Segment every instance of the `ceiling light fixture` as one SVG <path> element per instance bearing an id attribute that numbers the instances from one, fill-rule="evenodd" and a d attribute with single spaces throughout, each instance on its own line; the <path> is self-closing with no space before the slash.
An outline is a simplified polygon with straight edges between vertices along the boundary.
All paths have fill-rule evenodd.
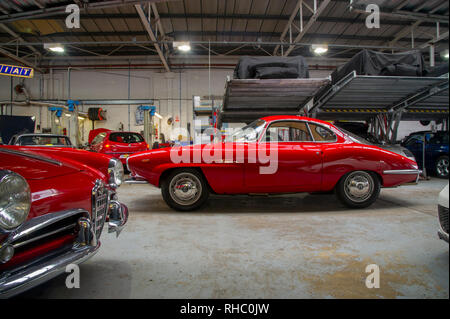
<path id="1" fill-rule="evenodd" d="M 44 48 L 50 51 L 58 53 L 63 53 L 65 50 L 63 46 L 61 44 L 57 43 L 44 43 Z"/>
<path id="2" fill-rule="evenodd" d="M 190 42 L 186 41 L 174 41 L 173 43 L 173 47 L 178 49 L 179 50 L 183 52 L 187 52 L 191 50 L 191 47 Z"/>
<path id="3" fill-rule="evenodd" d="M 155 116 L 160 119 L 164 119 L 163 118 L 159 113 L 155 112 Z"/>
<path id="4" fill-rule="evenodd" d="M 316 55 L 322 55 L 328 52 L 328 46 L 326 45 L 312 45 L 311 48 L 312 52 Z"/>

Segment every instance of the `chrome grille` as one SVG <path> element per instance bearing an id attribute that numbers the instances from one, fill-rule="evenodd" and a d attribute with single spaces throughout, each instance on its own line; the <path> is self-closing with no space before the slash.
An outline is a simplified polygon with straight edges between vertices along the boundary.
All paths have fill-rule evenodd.
<path id="1" fill-rule="evenodd" d="M 97 239 L 100 237 L 106 219 L 108 206 L 108 190 L 105 185 L 101 180 L 97 180 L 92 192 L 92 223 L 94 227 L 95 234 Z"/>
<path id="2" fill-rule="evenodd" d="M 443 230 L 448 234 L 449 232 L 449 208 L 439 205 L 438 209 L 439 219 L 440 224 Z"/>

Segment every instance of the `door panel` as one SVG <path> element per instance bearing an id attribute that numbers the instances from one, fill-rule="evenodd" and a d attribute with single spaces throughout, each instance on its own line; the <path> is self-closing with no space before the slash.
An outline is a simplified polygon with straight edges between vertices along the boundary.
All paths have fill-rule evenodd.
<path id="1" fill-rule="evenodd" d="M 257 163 L 250 163 L 247 158 L 245 169 L 245 184 L 249 192 L 262 193 L 306 192 L 320 191 L 321 187 L 322 155 L 321 145 L 311 142 L 283 142 L 281 143 L 265 143 L 249 145 L 249 154 L 262 152 L 267 149 L 267 153 L 273 155 L 268 163 L 261 163 L 258 157 Z M 276 170 L 274 174 L 263 174 L 262 169 L 268 167 L 271 161 Z"/>

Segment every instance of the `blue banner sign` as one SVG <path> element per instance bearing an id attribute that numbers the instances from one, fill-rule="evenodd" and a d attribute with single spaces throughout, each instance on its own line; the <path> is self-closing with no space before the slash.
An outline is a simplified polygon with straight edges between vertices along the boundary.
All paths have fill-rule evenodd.
<path id="1" fill-rule="evenodd" d="M 14 76 L 16 77 L 31 78 L 34 76 L 34 72 L 33 68 L 24 67 L 18 66 L 14 66 L 10 65 L 0 64 L 0 75 Z"/>

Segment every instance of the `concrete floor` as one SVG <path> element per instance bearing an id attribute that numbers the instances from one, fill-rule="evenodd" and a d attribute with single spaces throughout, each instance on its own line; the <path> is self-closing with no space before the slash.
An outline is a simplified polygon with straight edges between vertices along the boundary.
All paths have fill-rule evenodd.
<path id="1" fill-rule="evenodd" d="M 431 179 L 418 185 L 384 190 L 376 204 L 366 210 L 347 210 L 331 195 L 311 195 L 305 194 L 267 198 L 263 197 L 225 197 L 213 196 L 203 210 L 191 213 L 181 213 L 170 210 L 163 201 L 159 189 L 146 185 L 126 185 L 120 188 L 119 197 L 129 207 L 131 214 L 128 226 L 118 238 L 104 233 L 101 251 L 81 267 L 81 288 L 68 290 L 65 286 L 64 275 L 26 293 L 21 297 L 56 298 L 449 298 L 449 245 L 437 238 L 436 198 L 447 180 Z M 365 267 L 370 264 L 376 264 L 380 267 L 381 288 L 368 290 L 365 285 Z"/>

